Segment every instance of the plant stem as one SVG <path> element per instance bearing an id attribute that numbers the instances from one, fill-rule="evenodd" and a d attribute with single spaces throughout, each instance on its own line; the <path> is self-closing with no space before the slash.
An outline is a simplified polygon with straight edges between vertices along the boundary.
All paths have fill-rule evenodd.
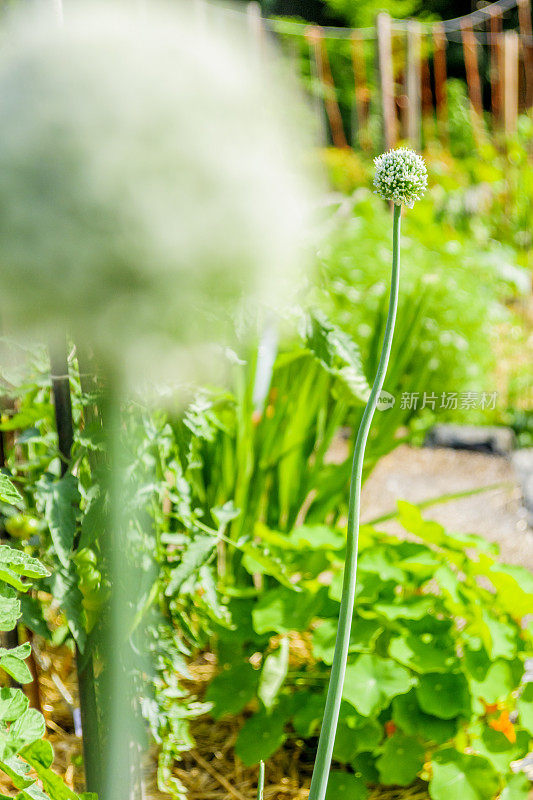
<path id="1" fill-rule="evenodd" d="M 260 760 L 259 771 L 258 785 L 257 796 L 257 800 L 263 800 L 263 796 L 265 775 L 265 768 L 264 761 Z"/>
<path id="2" fill-rule="evenodd" d="M 92 652 L 82 655 L 76 642 L 76 661 L 79 692 L 86 791 L 98 793 L 101 789 L 100 774 L 100 741 L 93 659 Z M 61 459 L 61 477 L 68 473 L 73 437 L 72 405 L 68 373 L 68 362 L 65 339 L 60 344 L 56 342 L 50 344 L 50 357 L 55 416 L 59 450 Z"/>
<path id="3" fill-rule="evenodd" d="M 333 661 L 323 720 L 308 800 L 324 800 L 326 792 L 343 690 L 355 599 L 358 547 L 361 483 L 365 447 L 376 406 L 382 389 L 390 355 L 397 309 L 399 287 L 401 206 L 394 205 L 393 224 L 393 247 L 392 270 L 389 308 L 381 354 L 376 375 L 360 425 L 354 451 L 350 488 L 346 556 L 338 627 Z"/>

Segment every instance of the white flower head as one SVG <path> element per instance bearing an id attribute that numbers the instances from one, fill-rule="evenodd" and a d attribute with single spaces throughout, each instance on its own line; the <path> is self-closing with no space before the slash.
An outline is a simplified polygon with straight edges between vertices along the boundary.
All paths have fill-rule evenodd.
<path id="1" fill-rule="evenodd" d="M 402 147 L 385 153 L 374 159 L 376 170 L 374 180 L 374 184 L 377 194 L 384 199 L 391 201 L 397 205 L 405 205 L 409 208 L 413 207 L 415 201 L 421 199 L 427 188 L 427 169 L 423 158 L 409 148 Z"/>

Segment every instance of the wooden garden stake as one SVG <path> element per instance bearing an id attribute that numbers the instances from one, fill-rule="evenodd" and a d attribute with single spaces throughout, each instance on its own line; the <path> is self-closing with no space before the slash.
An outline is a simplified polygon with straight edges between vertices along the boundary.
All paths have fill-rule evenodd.
<path id="1" fill-rule="evenodd" d="M 359 144 L 363 149 L 370 149 L 371 143 L 368 131 L 370 93 L 368 88 L 363 40 L 355 30 L 351 37 L 351 44 L 352 64 L 354 77 L 356 110 L 357 114 L 357 133 Z"/>
<path id="2" fill-rule="evenodd" d="M 408 139 L 413 148 L 420 149 L 421 142 L 421 55 L 420 24 L 414 20 L 408 20 L 407 25 L 407 59 L 405 77 L 405 91 L 407 98 L 405 132 Z"/>
<path id="3" fill-rule="evenodd" d="M 377 15 L 376 23 L 378 68 L 383 121 L 384 146 L 387 151 L 395 146 L 397 139 L 397 121 L 394 100 L 394 88 L 392 62 L 391 23 L 391 18 L 387 13 L 382 12 Z"/>
<path id="4" fill-rule="evenodd" d="M 525 71 L 525 93 L 526 111 L 533 107 L 533 38 L 531 18 L 531 4 L 530 0 L 518 0 L 518 8 L 520 33 L 523 38 L 522 43 L 523 56 Z"/>
<path id="5" fill-rule="evenodd" d="M 519 61 L 519 41 L 517 31 L 508 31 L 503 34 L 503 126 L 506 134 L 510 134 L 515 133 L 518 114 Z"/>
<path id="6" fill-rule="evenodd" d="M 437 124 L 439 137 L 445 145 L 448 140 L 448 117 L 446 84 L 447 78 L 446 53 L 446 38 L 444 28 L 442 23 L 436 23 L 433 28 L 434 60 L 435 97 Z"/>
<path id="7" fill-rule="evenodd" d="M 314 87 L 319 84 L 322 86 L 319 71 L 319 67 L 316 55 L 316 51 L 313 38 L 313 28 L 308 28 L 305 32 L 305 38 L 309 47 L 310 74 L 312 81 L 312 100 L 316 116 L 318 123 L 320 142 L 324 146 L 327 142 L 327 136 L 324 115 L 324 109 L 321 100 Z"/>
<path id="8" fill-rule="evenodd" d="M 481 87 L 478 64 L 477 47 L 477 43 L 472 29 L 468 22 L 461 22 L 461 29 L 467 81 L 469 95 L 472 109 L 480 119 L 483 112 Z"/>
<path id="9" fill-rule="evenodd" d="M 322 30 L 317 25 L 307 30 L 306 35 L 312 46 L 314 52 L 318 78 L 323 88 L 324 96 L 324 103 L 334 146 L 341 148 L 349 148 L 345 134 L 341 115 L 336 96 L 336 91 L 325 45 Z"/>
<path id="10" fill-rule="evenodd" d="M 490 71 L 491 93 L 491 106 L 494 125 L 497 126 L 501 123 L 503 94 L 502 89 L 502 75 L 503 71 L 502 58 L 503 51 L 501 42 L 502 30 L 502 20 L 501 13 L 497 11 L 492 11 L 490 21 L 490 50 L 491 60 Z"/>

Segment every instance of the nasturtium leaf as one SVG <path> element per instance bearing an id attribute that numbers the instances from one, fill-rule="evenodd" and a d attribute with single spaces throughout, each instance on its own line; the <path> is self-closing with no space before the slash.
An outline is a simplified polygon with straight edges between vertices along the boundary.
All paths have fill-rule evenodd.
<path id="1" fill-rule="evenodd" d="M 62 565 L 68 569 L 73 544 L 76 532 L 76 522 L 77 506 L 80 500 L 77 477 L 68 473 L 60 479 L 46 486 L 45 493 L 45 514 L 56 553 Z"/>
<path id="2" fill-rule="evenodd" d="M 345 537 L 342 532 L 333 528 L 322 525 L 305 525 L 292 530 L 288 537 L 291 544 L 298 550 L 308 548 L 313 550 L 318 549 L 335 550 L 342 549 L 346 543 Z"/>
<path id="3" fill-rule="evenodd" d="M 373 603 L 377 598 L 380 591 L 384 586 L 384 582 L 377 573 L 369 572 L 365 572 L 359 569 L 357 577 L 356 592 L 355 597 L 357 606 L 362 603 Z M 343 576 L 343 572 L 341 571 L 335 574 L 331 582 L 329 589 L 329 597 L 333 600 L 340 602 L 342 596 Z"/>
<path id="4" fill-rule="evenodd" d="M 490 570 L 482 573 L 487 575 L 496 591 L 498 605 L 502 608 L 513 618 L 518 621 L 531 612 L 533 605 L 533 588 L 531 584 L 531 576 L 529 572 L 518 567 L 511 568 L 506 565 L 498 565 L 494 564 Z"/>
<path id="5" fill-rule="evenodd" d="M 341 714 L 334 745 L 334 751 L 333 756 L 335 760 L 344 763 L 351 763 L 358 753 L 368 751 L 373 751 L 382 739 L 383 733 L 383 728 L 377 721 L 356 715 L 352 717 Z"/>
<path id="6" fill-rule="evenodd" d="M 258 689 L 258 696 L 268 710 L 274 705 L 278 694 L 287 676 L 289 661 L 289 642 L 287 637 L 283 637 L 276 651 L 266 656 L 261 672 Z"/>
<path id="7" fill-rule="evenodd" d="M 10 505 L 18 506 L 22 501 L 22 497 L 9 478 L 2 472 L 0 472 L 0 501 Z"/>
<path id="8" fill-rule="evenodd" d="M 353 620 L 350 639 L 349 652 L 361 652 L 370 651 L 378 636 L 384 628 L 375 620 L 358 617 Z M 327 664 L 332 664 L 337 630 L 337 621 L 329 618 L 322 622 L 313 632 L 313 656 Z"/>
<path id="9" fill-rule="evenodd" d="M 446 540 L 446 535 L 443 527 L 438 523 L 431 521 L 426 521 L 417 507 L 403 500 L 399 500 L 397 504 L 398 508 L 398 517 L 400 522 L 405 529 L 427 542 L 433 544 L 442 545 Z"/>
<path id="10" fill-rule="evenodd" d="M 490 654 L 493 659 L 500 658 L 507 659 L 511 659 L 516 655 L 519 642 L 518 638 L 520 632 L 516 625 L 498 620 L 493 614 L 484 609 L 482 611 L 482 620 L 488 630 L 491 642 L 491 650 Z"/>
<path id="11" fill-rule="evenodd" d="M 511 661 L 499 659 L 491 664 L 482 680 L 478 681 L 471 677 L 469 681 L 471 694 L 474 698 L 482 700 L 488 703 L 494 703 L 506 698 L 510 693 L 514 689 L 518 686 L 523 670 L 522 662 L 518 659 Z"/>
<path id="12" fill-rule="evenodd" d="M 412 634 L 392 638 L 389 647 L 390 655 L 397 661 L 420 673 L 437 672 L 448 672 L 458 667 L 458 661 L 453 648 L 453 644 L 447 641 L 443 643 L 437 638 L 427 634 L 426 638 Z"/>
<path id="13" fill-rule="evenodd" d="M 373 783 L 377 784 L 379 781 L 379 775 L 376 766 L 376 756 L 372 753 L 366 751 L 357 754 L 353 760 L 351 765 L 356 777 L 361 778 L 367 783 Z"/>
<path id="14" fill-rule="evenodd" d="M 435 752 L 432 761 L 432 776 L 429 786 L 429 793 L 432 800 L 493 800 L 499 789 L 499 779 L 496 771 L 488 760 L 481 756 L 461 753 L 451 747 Z"/>
<path id="15" fill-rule="evenodd" d="M 259 677 L 259 673 L 248 661 L 242 661 L 226 666 L 211 682 L 208 688 L 205 699 L 214 705 L 209 713 L 217 720 L 226 714 L 238 714 L 256 695 Z"/>
<path id="16" fill-rule="evenodd" d="M 451 600 L 452 609 L 463 605 L 461 596 L 459 595 L 461 583 L 455 572 L 446 565 L 442 565 L 434 572 L 434 578 L 441 590 L 448 599 L 448 606 Z"/>
<path id="17" fill-rule="evenodd" d="M 29 701 L 25 694 L 20 689 L 0 688 L 0 722 L 10 722 L 15 720 L 23 714 L 28 709 Z"/>
<path id="18" fill-rule="evenodd" d="M 519 716 L 520 725 L 533 736 L 533 683 L 527 683 L 518 700 L 517 705 Z"/>
<path id="19" fill-rule="evenodd" d="M 284 634 L 294 630 L 301 631 L 306 629 L 314 616 L 318 616 L 320 612 L 320 601 L 318 596 L 307 591 L 297 594 L 283 587 L 279 587 L 264 594 L 256 605 L 252 613 L 253 623 L 256 633 L 261 634 L 269 632 L 275 632 Z"/>
<path id="20" fill-rule="evenodd" d="M 421 708 L 426 713 L 444 719 L 452 719 L 460 715 L 469 717 L 471 710 L 471 700 L 466 679 L 462 673 L 430 673 L 421 676 L 416 691 L 417 698 Z"/>
<path id="21" fill-rule="evenodd" d="M 376 763 L 381 782 L 386 785 L 394 785 L 405 786 L 409 784 L 416 778 L 424 763 L 424 749 L 415 738 L 407 736 L 402 733 L 396 732 L 384 743 L 381 754 Z"/>
<path id="22" fill-rule="evenodd" d="M 23 660 L 8 653 L 0 657 L 0 667 L 18 682 L 22 684 L 32 682 L 32 675 L 29 669 Z"/>
<path id="23" fill-rule="evenodd" d="M 413 736 L 420 736 L 427 740 L 442 744 L 453 738 L 457 729 L 457 724 L 456 720 L 441 719 L 433 715 L 427 714 L 421 709 L 417 699 L 416 690 L 412 690 L 406 694 L 397 696 L 392 702 L 392 712 L 393 720 L 404 733 Z"/>
<path id="24" fill-rule="evenodd" d="M 416 681 L 404 667 L 391 661 L 372 654 L 362 654 L 347 667 L 343 694 L 343 698 L 354 706 L 359 713 L 364 716 L 370 716 L 384 709 L 393 697 L 407 692 Z"/>
<path id="25" fill-rule="evenodd" d="M 516 740 L 512 742 L 502 731 L 496 730 L 489 726 L 483 725 L 481 730 L 478 734 L 471 737 L 471 743 L 473 751 L 486 757 L 501 774 L 508 772 L 512 761 L 516 761 L 527 754 L 530 738 L 526 731 L 511 731 L 516 735 Z"/>
<path id="26" fill-rule="evenodd" d="M 325 694 L 315 694 L 307 695 L 305 703 L 294 713 L 292 720 L 292 724 L 297 734 L 305 738 L 309 737 L 317 731 L 323 717 L 326 697 Z"/>
<path id="27" fill-rule="evenodd" d="M 531 783 L 526 774 L 523 773 L 511 774 L 504 776 L 504 788 L 500 796 L 500 800 L 526 800 L 530 797 Z"/>
<path id="28" fill-rule="evenodd" d="M 350 773 L 333 770 L 329 776 L 326 794 L 326 800 L 364 800 L 368 797 L 369 793 L 363 778 Z"/>
<path id="29" fill-rule="evenodd" d="M 261 711 L 248 719 L 240 730 L 235 746 L 235 752 L 246 766 L 250 766 L 268 758 L 279 749 L 285 740 L 284 725 L 285 720 L 281 714 L 269 714 L 265 711 Z"/>
<path id="30" fill-rule="evenodd" d="M 414 596 L 391 603 L 381 602 L 375 603 L 374 610 L 388 620 L 393 621 L 397 619 L 410 619 L 417 620 L 421 619 L 432 612 L 435 608 L 437 598 L 433 596 Z"/>
<path id="31" fill-rule="evenodd" d="M 392 580 L 400 584 L 405 578 L 405 573 L 399 565 L 397 565 L 385 548 L 378 547 L 374 547 L 362 552 L 359 558 L 358 565 L 358 571 L 363 572 L 374 573 L 378 575 L 382 581 Z"/>

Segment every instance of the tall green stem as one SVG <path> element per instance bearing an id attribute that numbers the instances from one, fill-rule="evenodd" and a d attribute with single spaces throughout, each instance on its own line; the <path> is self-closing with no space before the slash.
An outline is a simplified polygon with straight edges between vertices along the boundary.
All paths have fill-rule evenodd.
<path id="1" fill-rule="evenodd" d="M 324 800 L 326 792 L 342 696 L 349 645 L 355 597 L 357 566 L 361 487 L 364 452 L 372 420 L 385 378 L 391 349 L 398 302 L 400 259 L 400 232 L 401 206 L 394 204 L 393 227 L 393 251 L 391 284 L 389 308 L 381 354 L 374 383 L 360 425 L 354 451 L 351 477 L 347 531 L 346 557 L 338 627 L 333 661 L 323 720 L 308 800 Z"/>

